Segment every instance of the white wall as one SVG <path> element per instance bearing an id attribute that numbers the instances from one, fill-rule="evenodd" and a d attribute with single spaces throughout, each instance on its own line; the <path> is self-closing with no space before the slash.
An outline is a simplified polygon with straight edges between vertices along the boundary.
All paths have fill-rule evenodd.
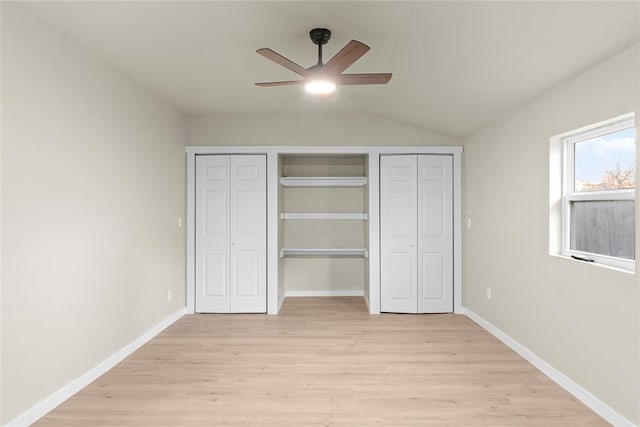
<path id="1" fill-rule="evenodd" d="M 181 116 L 70 42 L 47 29 L 10 3 L 2 2 L 2 295 L 2 423 L 8 422 L 105 359 L 162 320 L 184 307 L 184 229 L 177 229 L 177 218 L 184 215 L 184 131 Z M 173 302 L 167 302 L 167 290 L 173 290 Z"/>
<path id="2" fill-rule="evenodd" d="M 384 118 L 364 114 L 346 113 L 344 114 L 299 114 L 277 115 L 219 115 L 190 117 L 187 121 L 187 145 L 364 145 L 461 145 L 462 140 Z"/>
<path id="3" fill-rule="evenodd" d="M 624 416 L 636 423 L 640 423 L 640 375 L 639 278 L 635 275 L 549 255 L 549 138 L 554 135 L 633 111 L 640 113 L 639 59 L 640 47 L 636 45 L 545 94 L 529 105 L 465 140 L 465 216 L 472 219 L 472 229 L 465 229 L 464 256 L 464 305 L 502 330 Z M 492 300 L 485 298 L 486 287 L 492 287 Z M 636 208 L 636 218 L 640 218 L 640 209 Z"/>

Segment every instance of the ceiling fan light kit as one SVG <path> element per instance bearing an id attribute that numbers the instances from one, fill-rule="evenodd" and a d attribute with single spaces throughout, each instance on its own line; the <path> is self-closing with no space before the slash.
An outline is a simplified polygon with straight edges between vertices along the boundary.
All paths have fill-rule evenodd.
<path id="1" fill-rule="evenodd" d="M 305 90 L 309 93 L 313 94 L 324 95 L 333 93 L 336 89 L 336 83 L 330 80 L 318 80 L 310 80 L 305 83 Z"/>
<path id="2" fill-rule="evenodd" d="M 316 28 L 310 31 L 310 37 L 313 43 L 318 46 L 318 63 L 306 69 L 268 48 L 257 49 L 257 53 L 303 77 L 303 80 L 255 83 L 259 87 L 267 87 L 304 84 L 305 90 L 309 93 L 320 95 L 328 95 L 334 93 L 337 85 L 386 84 L 392 77 L 392 73 L 342 74 L 353 63 L 370 50 L 368 46 L 353 39 L 324 65 L 322 61 L 322 47 L 330 40 L 331 31 L 325 28 Z"/>

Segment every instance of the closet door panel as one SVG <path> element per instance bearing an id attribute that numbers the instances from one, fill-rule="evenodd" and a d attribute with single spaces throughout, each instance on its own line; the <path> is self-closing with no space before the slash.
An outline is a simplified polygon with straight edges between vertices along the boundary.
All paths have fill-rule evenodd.
<path id="1" fill-rule="evenodd" d="M 233 296 L 235 300 L 248 298 L 252 299 L 259 298 L 259 276 L 258 272 L 259 268 L 260 256 L 259 251 L 235 251 L 235 255 L 234 260 L 235 264 L 233 268 L 234 276 L 232 280 L 235 283 Z M 231 307 L 237 310 L 238 307 Z"/>
<path id="2" fill-rule="evenodd" d="M 381 312 L 417 313 L 417 247 L 416 243 L 417 231 L 417 160 L 415 155 L 399 156 L 381 156 L 380 163 L 381 172 L 380 183 L 381 257 Z"/>
<path id="3" fill-rule="evenodd" d="M 415 277 L 414 272 L 415 268 L 414 255 L 412 252 L 405 252 L 395 251 L 389 253 L 387 258 L 388 262 L 388 272 L 385 276 L 389 284 L 388 297 L 393 301 L 397 301 L 399 305 L 408 302 L 412 302 L 415 298 L 416 294 L 414 290 Z M 403 309 L 409 312 L 415 312 L 414 306 L 407 306 Z"/>
<path id="4" fill-rule="evenodd" d="M 231 249 L 230 312 L 239 312 L 248 313 L 253 312 L 262 313 L 266 312 L 266 157 L 262 155 L 239 155 L 230 157 L 231 179 Z"/>
<path id="5" fill-rule="evenodd" d="M 423 251 L 421 254 L 420 265 L 422 272 L 420 279 L 421 286 L 420 293 L 419 293 L 423 302 L 420 312 L 423 313 L 429 312 L 424 307 L 425 301 L 434 300 L 441 300 L 444 296 L 444 280 L 443 276 L 444 268 L 444 258 L 442 253 L 432 253 Z"/>
<path id="6" fill-rule="evenodd" d="M 204 251 L 202 264 L 204 268 L 203 274 L 204 278 L 204 297 L 227 298 L 228 257 L 227 251 Z"/>
<path id="7" fill-rule="evenodd" d="M 217 190 L 210 190 L 204 192 L 205 205 L 204 209 L 205 235 L 207 237 L 215 237 L 228 238 L 228 205 L 227 201 L 228 197 L 228 192 L 224 189 Z"/>
<path id="8" fill-rule="evenodd" d="M 452 157 L 445 155 L 418 155 L 418 198 L 419 202 L 418 241 L 419 264 L 418 269 L 418 312 L 423 313 L 453 312 L 453 250 Z"/>
<path id="9" fill-rule="evenodd" d="M 229 189 L 230 183 L 229 156 L 196 156 L 196 275 L 196 285 L 195 312 L 229 312 L 229 267 L 230 231 L 229 220 L 230 196 Z"/>

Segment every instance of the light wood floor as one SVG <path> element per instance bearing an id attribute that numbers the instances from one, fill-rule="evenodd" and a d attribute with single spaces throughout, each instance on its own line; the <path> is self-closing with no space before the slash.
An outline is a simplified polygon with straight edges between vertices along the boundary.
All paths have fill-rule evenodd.
<path id="1" fill-rule="evenodd" d="M 106 374 L 40 420 L 38 426 L 109 425 L 156 426 L 358 426 L 362 425 L 409 426 L 567 426 L 608 425 L 602 419 L 469 319 L 461 315 L 369 315 L 361 298 L 288 298 L 280 315 L 189 315 L 181 319 Z"/>

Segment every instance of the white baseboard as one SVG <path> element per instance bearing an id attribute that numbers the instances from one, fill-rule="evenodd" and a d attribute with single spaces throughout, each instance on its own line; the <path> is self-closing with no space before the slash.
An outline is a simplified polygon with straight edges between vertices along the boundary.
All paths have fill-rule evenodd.
<path id="1" fill-rule="evenodd" d="M 364 290 L 315 290 L 313 291 L 285 291 L 285 297 L 321 297 L 344 296 L 364 296 Z"/>
<path id="2" fill-rule="evenodd" d="M 548 363 L 492 324 L 468 308 L 464 307 L 461 312 L 513 350 L 556 383 L 567 391 L 603 418 L 608 422 L 617 427 L 631 427 L 635 426 L 632 422 L 621 415 L 612 408 Z"/>
<path id="3" fill-rule="evenodd" d="M 283 294 L 279 300 L 278 305 L 278 313 L 279 313 L 286 298 L 286 294 Z"/>
<path id="4" fill-rule="evenodd" d="M 19 427 L 28 426 L 32 424 L 72 396 L 86 386 L 101 376 L 173 323 L 179 319 L 186 313 L 186 309 L 183 308 L 166 318 L 144 333 L 139 337 L 94 367 L 38 403 L 22 414 L 8 423 L 6 427 Z"/>

